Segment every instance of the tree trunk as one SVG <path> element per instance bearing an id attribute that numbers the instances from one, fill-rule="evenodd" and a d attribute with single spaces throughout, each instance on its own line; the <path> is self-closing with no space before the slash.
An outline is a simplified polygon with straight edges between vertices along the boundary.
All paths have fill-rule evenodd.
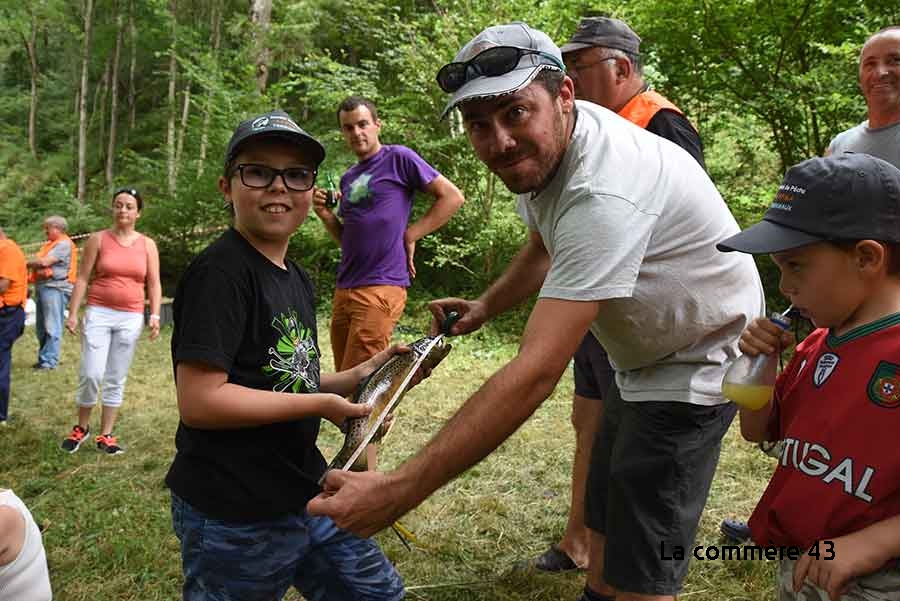
<path id="1" fill-rule="evenodd" d="M 84 204 L 86 189 L 86 160 L 87 138 L 87 119 L 86 102 L 88 82 L 88 76 L 90 57 L 90 46 L 92 27 L 93 0 L 84 0 L 84 34 L 78 111 L 79 115 L 78 154 L 77 185 L 76 197 L 80 204 Z"/>
<path id="2" fill-rule="evenodd" d="M 267 43 L 267 36 L 270 26 L 272 4 L 271 0 L 250 0 L 250 20 L 253 26 L 253 45 L 256 57 L 256 73 L 257 89 L 261 95 L 266 91 L 268 75 L 269 51 Z"/>
<path id="3" fill-rule="evenodd" d="M 117 121 L 118 97 L 118 69 L 123 37 L 123 20 L 122 16 L 118 11 L 118 5 L 117 2 L 115 6 L 117 29 L 116 42 L 112 61 L 110 81 L 110 87 L 111 97 L 110 108 L 109 141 L 107 150 L 106 173 L 106 181 L 107 185 L 111 190 L 113 185 L 116 147 Z"/>
<path id="4" fill-rule="evenodd" d="M 211 118 L 211 111 L 213 99 L 213 89 L 210 85 L 206 91 L 206 97 L 204 105 L 199 156 L 197 168 L 197 178 L 199 179 L 203 174 L 206 157 L 208 141 L 208 134 Z M 219 4 L 219 0 L 213 0 L 211 8 L 211 35 L 212 57 L 216 64 L 216 72 L 218 75 L 218 52 L 220 44 L 221 12 Z"/>
<path id="5" fill-rule="evenodd" d="M 186 135 L 189 112 L 191 91 L 190 88 L 190 80 L 186 84 L 183 94 L 184 97 L 182 111 L 180 126 L 178 134 L 174 165 L 175 165 L 175 177 L 177 181 L 178 171 L 181 161 L 183 146 Z"/>
<path id="6" fill-rule="evenodd" d="M 108 56 L 104 64 L 104 68 L 100 83 L 96 88 L 89 121 L 89 129 L 96 120 L 99 124 L 98 142 L 101 146 L 106 138 L 106 131 L 105 108 L 110 76 L 111 58 Z M 100 162 L 105 165 L 104 148 L 100 146 L 99 154 Z"/>
<path id="7" fill-rule="evenodd" d="M 129 22 L 129 31 L 131 51 L 130 62 L 128 92 L 129 116 L 129 127 L 127 132 L 131 131 L 135 128 L 136 112 L 136 101 L 135 78 L 137 47 L 137 39 L 136 28 L 134 20 L 134 3 L 130 1 Z"/>
<path id="8" fill-rule="evenodd" d="M 37 85 L 39 73 L 36 52 L 37 22 L 36 16 L 32 12 L 30 37 L 26 39 L 23 38 L 29 60 L 30 68 L 30 77 L 31 89 L 28 126 L 29 146 L 30 152 L 33 158 L 37 158 L 36 143 L 36 117 L 38 101 Z"/>
<path id="9" fill-rule="evenodd" d="M 169 78 L 168 97 L 169 113 L 166 144 L 167 150 L 167 158 L 168 190 L 170 195 L 174 195 L 176 190 L 175 145 L 176 99 L 176 89 L 177 67 L 176 55 L 177 15 L 177 0 L 170 0 L 169 5 L 172 19 L 171 32 L 171 42 L 169 66 Z"/>

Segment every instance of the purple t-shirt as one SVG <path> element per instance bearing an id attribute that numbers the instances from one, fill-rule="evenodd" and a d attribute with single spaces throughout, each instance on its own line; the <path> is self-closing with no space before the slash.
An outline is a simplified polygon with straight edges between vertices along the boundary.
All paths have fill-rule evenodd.
<path id="1" fill-rule="evenodd" d="M 406 287 L 410 285 L 404 242 L 404 234 L 408 224 L 415 192 L 421 190 L 440 174 L 412 150 L 400 145 L 384 145 L 375 155 L 351 167 L 341 178 L 342 201 L 338 213 L 344 223 L 341 242 L 342 254 L 337 274 L 336 288 L 350 288 L 372 285 L 393 285 Z"/>

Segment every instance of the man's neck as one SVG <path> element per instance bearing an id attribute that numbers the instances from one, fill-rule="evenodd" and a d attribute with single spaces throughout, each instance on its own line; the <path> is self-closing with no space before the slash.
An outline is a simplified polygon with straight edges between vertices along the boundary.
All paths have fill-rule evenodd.
<path id="1" fill-rule="evenodd" d="M 868 122 L 870 128 L 880 128 L 890 126 L 900 122 L 900 106 L 893 107 L 890 107 L 883 110 L 874 109 L 870 106 L 868 113 Z"/>
<path id="2" fill-rule="evenodd" d="M 373 148 L 370 152 L 363 156 L 357 155 L 358 162 L 362 162 L 367 160 L 375 156 L 382 148 L 382 145 L 379 141 Z"/>
<path id="3" fill-rule="evenodd" d="M 623 109 L 633 98 L 649 89 L 649 85 L 644 82 L 642 78 L 638 78 L 628 84 L 624 91 L 623 96 L 624 100 L 613 110 L 617 113 Z"/>

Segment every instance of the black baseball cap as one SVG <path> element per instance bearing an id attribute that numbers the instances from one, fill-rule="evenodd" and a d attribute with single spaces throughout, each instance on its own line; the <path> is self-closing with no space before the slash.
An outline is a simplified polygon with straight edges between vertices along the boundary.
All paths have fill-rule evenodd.
<path id="1" fill-rule="evenodd" d="M 241 146 L 251 139 L 263 136 L 270 137 L 280 137 L 301 147 L 315 163 L 317 168 L 325 158 L 325 150 L 321 143 L 297 125 L 295 121 L 285 112 L 281 110 L 273 110 L 242 122 L 235 130 L 228 144 L 225 156 L 225 167 L 229 165 L 239 153 Z"/>
<path id="2" fill-rule="evenodd" d="M 641 39 L 626 23 L 618 19 L 607 17 L 587 17 L 581 19 L 575 32 L 566 44 L 559 48 L 562 54 L 597 46 L 620 50 L 634 55 L 639 54 L 639 50 Z"/>
<path id="3" fill-rule="evenodd" d="M 753 254 L 775 253 L 823 241 L 860 240 L 868 239 L 891 243 L 900 243 L 900 169 L 881 159 L 863 153 L 845 153 L 822 158 L 809 159 L 791 167 L 787 172 L 770 206 L 759 223 L 717 244 L 717 249 L 724 252 L 737 251 Z"/>

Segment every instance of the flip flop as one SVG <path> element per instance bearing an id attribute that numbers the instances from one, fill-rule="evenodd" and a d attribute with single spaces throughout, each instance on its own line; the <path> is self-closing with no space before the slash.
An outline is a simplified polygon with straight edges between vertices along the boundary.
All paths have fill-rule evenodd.
<path id="1" fill-rule="evenodd" d="M 538 570 L 548 572 L 563 572 L 585 569 L 579 567 L 567 554 L 567 553 L 554 544 L 542 554 L 534 558 L 520 562 L 515 567 L 520 570 Z"/>

